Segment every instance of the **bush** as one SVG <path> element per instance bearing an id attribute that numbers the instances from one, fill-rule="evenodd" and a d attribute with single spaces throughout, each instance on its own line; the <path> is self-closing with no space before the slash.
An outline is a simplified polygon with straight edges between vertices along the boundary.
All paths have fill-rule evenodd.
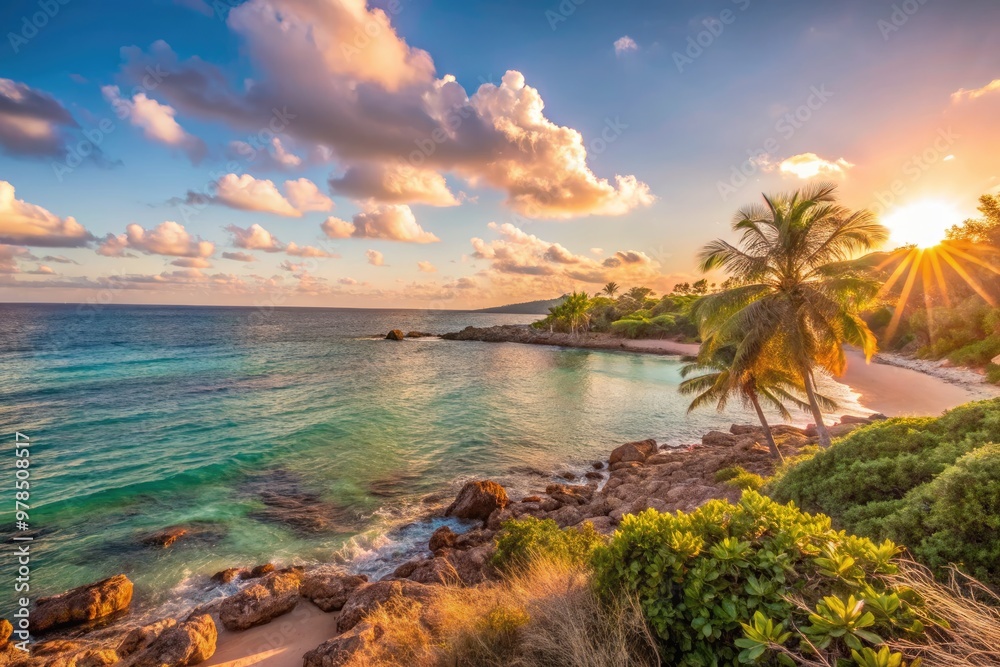
<path id="1" fill-rule="evenodd" d="M 795 657 L 808 652 L 810 643 L 817 647 L 828 664 L 851 664 L 851 653 L 900 634 L 920 635 L 923 628 L 918 600 L 904 588 L 894 589 L 884 578 L 897 570 L 894 560 L 900 549 L 888 541 L 881 544 L 833 530 L 828 517 L 804 514 L 791 505 L 782 505 L 748 490 L 737 505 L 714 499 L 692 513 L 661 514 L 652 509 L 623 519 L 611 542 L 594 553 L 597 588 L 607 597 L 623 593 L 637 595 L 647 620 L 659 640 L 661 656 L 665 664 L 689 667 L 748 664 L 799 664 Z"/>
<path id="2" fill-rule="evenodd" d="M 715 477 L 715 482 L 722 482 L 734 487 L 744 490 L 758 490 L 764 485 L 765 479 L 757 474 L 747 471 L 739 465 L 733 467 L 723 468 L 716 472 Z"/>
<path id="3" fill-rule="evenodd" d="M 603 543 L 603 538 L 590 523 L 585 523 L 579 528 L 560 529 L 557 523 L 550 519 L 541 520 L 534 517 L 525 517 L 520 519 L 511 519 L 504 522 L 496 539 L 496 548 L 492 561 L 493 565 L 502 571 L 509 571 L 520 568 L 535 559 L 539 558 L 564 562 L 574 565 L 583 565 L 589 563 L 593 550 Z"/>
<path id="4" fill-rule="evenodd" d="M 876 539 L 890 539 L 908 544 L 917 560 L 937 568 L 953 560 L 985 579 L 989 585 L 1000 585 L 1000 565 L 989 562 L 989 554 L 1000 554 L 1000 538 L 988 513 L 978 508 L 995 503 L 996 485 L 1000 484 L 997 467 L 989 461 L 998 455 L 993 446 L 980 453 L 985 444 L 1000 442 L 1000 399 L 966 404 L 936 419 L 893 419 L 859 429 L 826 450 L 782 470 L 767 487 L 768 494 L 778 502 L 795 501 L 805 510 L 827 513 L 844 529 Z M 975 496 L 961 503 L 934 497 L 959 478 L 976 484 L 965 491 Z"/>

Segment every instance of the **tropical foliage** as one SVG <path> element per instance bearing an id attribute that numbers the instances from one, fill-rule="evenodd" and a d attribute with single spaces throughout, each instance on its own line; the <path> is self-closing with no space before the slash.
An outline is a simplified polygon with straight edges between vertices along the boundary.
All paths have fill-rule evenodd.
<path id="1" fill-rule="evenodd" d="M 703 339 L 703 349 L 735 344 L 736 348 L 731 371 L 738 378 L 771 366 L 780 371 L 792 370 L 804 389 L 823 447 L 832 444 L 823 420 L 821 401 L 815 392 L 814 373 L 818 367 L 838 376 L 845 369 L 844 343 L 860 347 L 869 358 L 874 353 L 877 341 L 860 314 L 878 293 L 879 283 L 864 275 L 833 268 L 860 251 L 868 251 L 886 239 L 887 232 L 869 211 L 853 212 L 836 203 L 836 186 L 819 184 L 787 195 L 765 195 L 763 205 L 749 205 L 737 211 L 732 228 L 741 235 L 737 246 L 721 239 L 709 243 L 701 252 L 702 270 L 723 269 L 736 280 L 737 285 L 699 299 L 691 311 Z"/>
<path id="2" fill-rule="evenodd" d="M 794 501 L 806 510 L 825 512 L 846 530 L 877 539 L 891 539 L 905 543 L 916 559 L 940 571 L 952 563 L 989 584 L 1000 587 L 1000 447 L 991 443 L 1000 442 L 1000 399 L 967 404 L 938 418 L 894 419 L 861 428 L 829 448 L 781 472 L 766 490 L 777 501 Z"/>

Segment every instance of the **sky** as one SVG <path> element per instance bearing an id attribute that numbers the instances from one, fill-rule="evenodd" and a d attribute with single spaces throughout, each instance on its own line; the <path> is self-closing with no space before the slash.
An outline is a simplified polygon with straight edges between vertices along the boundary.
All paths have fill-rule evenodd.
<path id="1" fill-rule="evenodd" d="M 978 196 L 1000 190 L 1000 4 L 993 0 L 938 0 L 809 2 L 746 0 L 631 2 L 576 0 L 489 3 L 418 0 L 110 0 L 14 0 L 0 11 L 0 302 L 41 302 L 331 306 L 463 309 L 550 298 L 573 290 L 598 291 L 608 280 L 668 292 L 675 283 L 698 279 L 697 251 L 713 237 L 733 238 L 728 225 L 738 207 L 816 181 L 838 182 L 843 205 L 880 214 L 899 245 L 974 215 Z"/>

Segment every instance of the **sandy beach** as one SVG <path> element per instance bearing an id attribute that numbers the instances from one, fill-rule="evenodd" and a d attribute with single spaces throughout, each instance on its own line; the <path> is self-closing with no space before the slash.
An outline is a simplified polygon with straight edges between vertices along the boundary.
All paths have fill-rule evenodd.
<path id="1" fill-rule="evenodd" d="M 303 600 L 289 613 L 269 623 L 240 632 L 230 632 L 220 627 L 216 651 L 212 658 L 202 664 L 206 667 L 300 667 L 303 661 L 302 655 L 337 635 L 336 627 L 339 614 L 335 612 L 326 613 L 307 600 Z"/>

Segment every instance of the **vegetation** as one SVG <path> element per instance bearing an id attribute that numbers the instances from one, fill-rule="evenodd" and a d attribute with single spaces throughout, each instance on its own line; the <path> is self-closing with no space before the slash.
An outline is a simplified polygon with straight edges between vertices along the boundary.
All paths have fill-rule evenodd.
<path id="1" fill-rule="evenodd" d="M 602 539 L 590 523 L 585 523 L 582 527 L 562 530 L 555 521 L 548 519 L 542 520 L 532 517 L 526 517 L 519 520 L 509 520 L 503 523 L 496 539 L 496 548 L 492 562 L 494 566 L 503 571 L 510 571 L 527 566 L 540 554 L 549 560 L 555 560 L 578 566 L 589 563 L 592 551 L 602 543 Z"/>
<path id="2" fill-rule="evenodd" d="M 906 544 L 916 559 L 941 572 L 952 563 L 990 585 L 1000 587 L 1000 446 L 991 443 L 1000 442 L 1000 399 L 967 404 L 938 418 L 894 419 L 859 429 L 830 449 L 819 452 L 779 473 L 767 488 L 769 495 L 781 502 L 793 500 L 806 510 L 825 512 L 846 530 L 877 539 L 891 539 Z"/>
<path id="3" fill-rule="evenodd" d="M 824 448 L 832 443 L 823 421 L 822 406 L 814 387 L 814 370 L 819 367 L 839 376 L 845 368 L 844 343 L 860 347 L 869 358 L 875 351 L 875 337 L 859 314 L 878 292 L 879 284 L 863 274 L 832 270 L 834 265 L 863 250 L 870 250 L 887 238 L 887 232 L 869 211 L 852 212 L 836 203 L 835 186 L 821 185 L 785 195 L 764 195 L 764 205 L 748 205 L 737 212 L 732 229 L 742 234 L 738 247 L 720 239 L 708 244 L 701 253 L 703 271 L 721 268 L 737 280 L 739 285 L 699 299 L 692 310 L 705 347 L 737 346 L 730 373 L 741 376 L 768 368 L 795 373 L 804 390 Z"/>

